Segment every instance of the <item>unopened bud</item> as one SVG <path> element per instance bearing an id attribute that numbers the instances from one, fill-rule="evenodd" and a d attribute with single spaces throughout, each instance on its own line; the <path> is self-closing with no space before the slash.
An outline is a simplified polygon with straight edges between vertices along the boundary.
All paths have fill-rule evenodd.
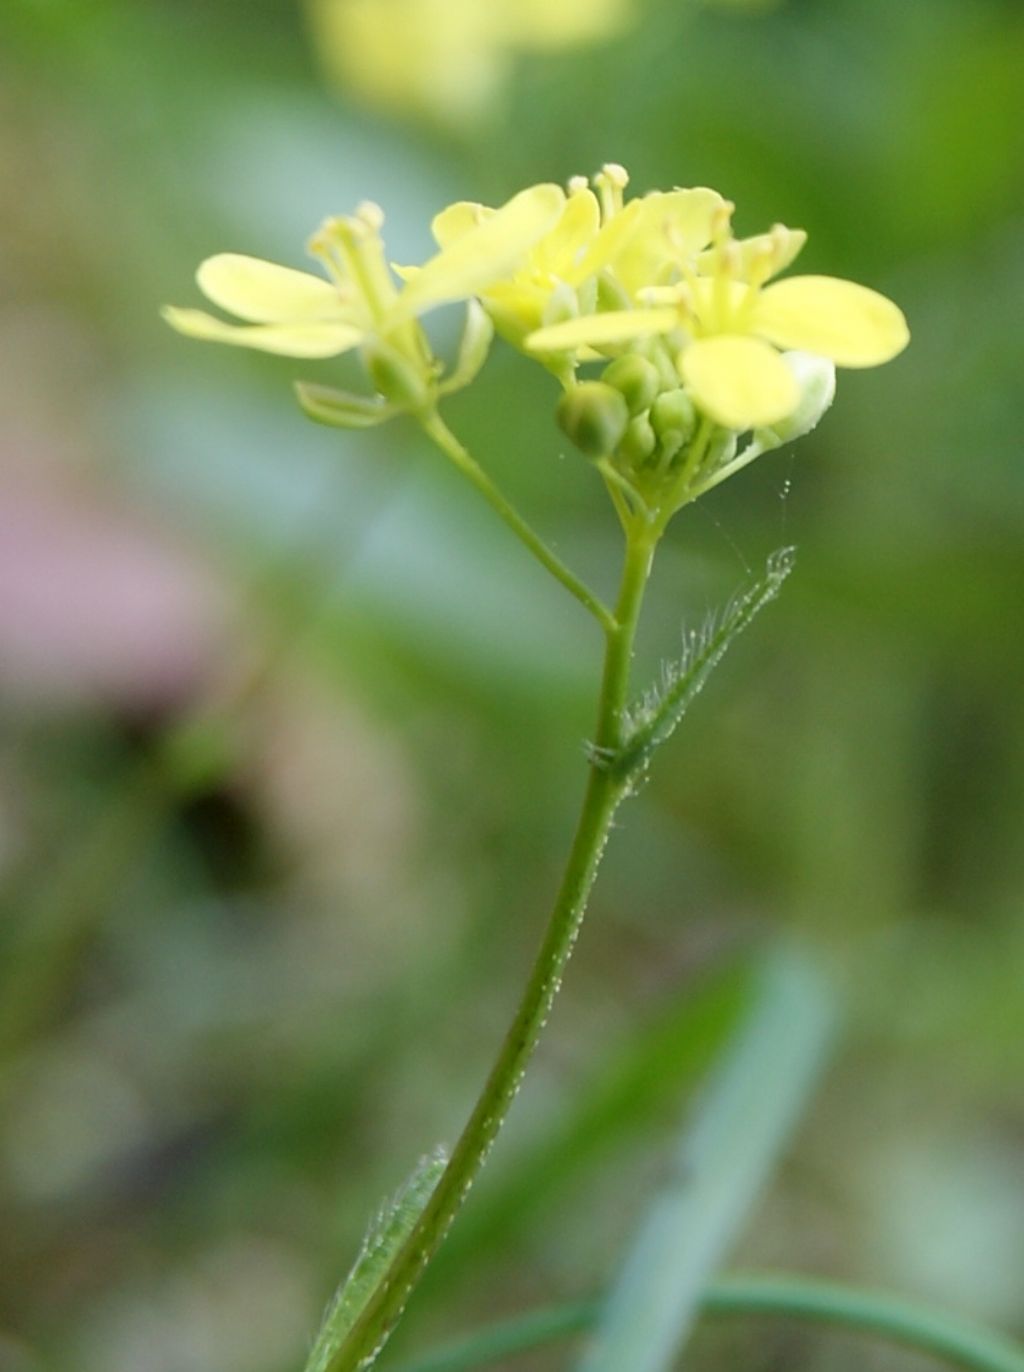
<path id="1" fill-rule="evenodd" d="M 770 426 L 756 430 L 754 440 L 762 451 L 768 451 L 805 436 L 815 428 L 832 403 L 836 388 L 835 368 L 831 361 L 809 353 L 791 351 L 783 354 L 782 359 L 794 376 L 800 388 L 800 399 L 796 408 L 789 416 Z"/>
<path id="2" fill-rule="evenodd" d="M 683 447 L 688 436 L 678 429 L 668 429 L 658 438 L 659 448 L 659 460 L 666 463 L 672 462 Z"/>
<path id="3" fill-rule="evenodd" d="M 575 385 L 562 396 L 557 409 L 557 420 L 564 432 L 579 449 L 590 457 L 599 458 L 608 455 L 617 448 L 625 433 L 629 420 L 629 411 L 623 395 L 613 387 L 598 381 L 585 381 Z"/>
<path id="4" fill-rule="evenodd" d="M 614 360 L 603 372 L 602 380 L 620 391 L 625 399 L 631 415 L 636 416 L 649 409 L 660 391 L 660 380 L 657 368 L 648 360 L 635 354 L 628 354 Z"/>
<path id="5" fill-rule="evenodd" d="M 655 433 L 662 439 L 668 432 L 675 431 L 681 435 L 681 441 L 685 441 L 696 428 L 696 412 L 694 404 L 685 390 L 678 388 L 663 393 L 656 398 L 651 410 L 651 420 Z"/>
<path id="6" fill-rule="evenodd" d="M 629 424 L 617 450 L 617 456 L 630 467 L 640 466 L 646 459 L 652 455 L 657 445 L 657 439 L 647 414 L 643 413 L 634 418 Z"/>

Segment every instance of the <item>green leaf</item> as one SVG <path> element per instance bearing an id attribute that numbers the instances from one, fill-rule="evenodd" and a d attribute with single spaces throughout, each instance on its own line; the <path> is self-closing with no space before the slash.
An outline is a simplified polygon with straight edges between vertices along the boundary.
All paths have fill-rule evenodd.
<path id="1" fill-rule="evenodd" d="M 380 399 L 361 396 L 314 383 L 296 382 L 295 389 L 299 403 L 305 414 L 315 421 L 329 426 L 350 429 L 363 429 L 379 425 L 398 413 L 397 408 Z"/>
<path id="2" fill-rule="evenodd" d="M 447 1158 L 442 1149 L 421 1160 L 410 1177 L 392 1200 L 386 1203 L 368 1228 L 355 1263 L 327 1309 L 318 1335 L 306 1364 L 305 1372 L 326 1372 L 335 1354 L 358 1319 L 395 1255 L 405 1242 L 426 1206 L 447 1163 Z"/>
<path id="3" fill-rule="evenodd" d="M 764 576 L 731 600 L 719 614 L 711 616 L 699 629 L 684 632 L 684 651 L 677 661 L 664 665 L 661 681 L 628 710 L 624 743 L 615 753 L 594 755 L 597 764 L 611 769 L 629 781 L 644 771 L 655 749 L 672 735 L 712 672 L 735 640 L 763 608 L 774 600 L 795 563 L 795 549 L 787 547 L 777 550 L 768 560 Z"/>
<path id="4" fill-rule="evenodd" d="M 665 1372 L 674 1365 L 696 1318 L 706 1288 L 740 1232 L 800 1118 L 819 1077 L 834 1034 L 833 990 L 816 964 L 799 951 L 778 952 L 767 964 L 754 1008 L 710 1086 L 694 1122 L 685 1129 L 677 1151 L 673 1175 L 651 1205 L 602 1310 L 594 1340 L 580 1364 L 581 1372 Z"/>

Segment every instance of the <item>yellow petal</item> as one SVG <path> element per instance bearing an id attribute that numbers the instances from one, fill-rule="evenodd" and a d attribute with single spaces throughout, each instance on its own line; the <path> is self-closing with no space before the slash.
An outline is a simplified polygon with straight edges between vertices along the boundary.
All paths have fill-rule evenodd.
<path id="1" fill-rule="evenodd" d="M 642 215 L 642 201 L 638 199 L 628 202 L 621 211 L 605 222 L 591 244 L 580 264 L 577 275 L 578 280 L 597 272 L 619 258 L 641 227 Z"/>
<path id="2" fill-rule="evenodd" d="M 241 325 L 229 324 L 199 310 L 165 307 L 161 313 L 166 322 L 179 332 L 193 338 L 224 343 L 292 357 L 319 358 L 334 356 L 350 349 L 363 340 L 363 331 L 344 323 L 265 324 Z"/>
<path id="3" fill-rule="evenodd" d="M 910 340 L 905 317 L 895 304 L 875 291 L 852 282 L 824 276 L 802 276 L 774 283 L 759 293 L 754 312 L 751 329 L 779 346 L 817 354 L 845 367 L 868 367 L 884 363 L 900 353 Z"/>
<path id="4" fill-rule="evenodd" d="M 493 217 L 495 211 L 487 206 L 473 202 L 460 201 L 448 206 L 434 217 L 431 226 L 433 236 L 440 249 L 448 247 L 474 228 L 486 218 Z"/>
<path id="5" fill-rule="evenodd" d="M 793 374 L 773 348 L 757 339 L 732 335 L 724 335 L 694 342 L 685 349 L 680 360 L 681 375 L 699 408 L 718 423 L 732 430 L 741 431 L 778 422 L 793 412 L 800 401 L 800 388 Z"/>
<path id="6" fill-rule="evenodd" d="M 598 233 L 600 226 L 600 210 L 596 195 L 587 188 L 572 193 L 568 197 L 562 214 L 554 228 L 539 242 L 536 253 L 536 265 L 543 271 L 548 271 L 575 284 L 578 278 L 577 270 L 587 249 Z"/>
<path id="7" fill-rule="evenodd" d="M 807 237 L 806 231 L 792 228 L 779 224 L 771 232 L 733 241 L 738 258 L 737 275 L 744 280 L 749 280 L 753 269 L 767 262 L 767 269 L 758 278 L 762 281 L 783 271 L 794 261 L 806 243 Z M 696 260 L 698 272 L 713 273 L 718 259 L 717 251 L 713 248 L 699 254 Z"/>
<path id="8" fill-rule="evenodd" d="M 689 257 L 710 242 L 712 222 L 715 211 L 724 203 L 720 194 L 706 187 L 695 187 L 663 192 L 653 192 L 643 198 L 645 227 L 647 232 L 670 240 L 678 255 Z"/>
<path id="9" fill-rule="evenodd" d="M 541 184 L 521 192 L 429 260 L 403 290 L 397 309 L 397 318 L 403 318 L 445 302 L 467 298 L 478 293 L 491 283 L 514 272 L 529 251 L 557 221 L 565 202 L 564 192 L 555 184 Z"/>
<path id="10" fill-rule="evenodd" d="M 199 267 L 196 277 L 199 287 L 211 302 L 247 321 L 257 323 L 277 323 L 338 318 L 343 308 L 338 289 L 323 278 L 244 255 L 225 253 L 206 259 Z"/>
<path id="11" fill-rule="evenodd" d="M 617 278 L 631 294 L 665 280 L 665 274 L 681 261 L 688 263 L 695 253 L 709 243 L 713 213 L 722 203 L 722 197 L 706 187 L 649 193 L 636 203 L 639 207 L 637 230 L 612 264 Z"/>
<path id="12" fill-rule="evenodd" d="M 529 351 L 540 352 L 563 351 L 587 345 L 596 346 L 620 342 L 651 334 L 669 332 L 679 324 L 679 314 L 674 308 L 612 311 L 580 317 L 555 324 L 532 333 L 524 342 Z"/>

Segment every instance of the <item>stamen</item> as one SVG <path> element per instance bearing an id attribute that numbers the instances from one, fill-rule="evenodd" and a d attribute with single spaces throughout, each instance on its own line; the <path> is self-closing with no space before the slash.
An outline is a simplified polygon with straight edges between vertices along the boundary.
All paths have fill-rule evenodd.
<path id="1" fill-rule="evenodd" d="M 606 163 L 598 174 L 594 176 L 593 183 L 600 199 L 603 221 L 607 221 L 622 210 L 624 201 L 624 191 L 629 182 L 629 177 L 624 167 L 616 163 Z"/>
<path id="2" fill-rule="evenodd" d="M 384 218 L 378 207 L 369 202 L 363 202 L 352 215 L 331 217 L 326 219 L 311 244 L 311 249 L 322 257 L 328 269 L 348 298 L 354 302 L 360 300 L 373 318 L 380 318 L 394 289 L 388 275 L 378 230 Z"/>
<path id="3" fill-rule="evenodd" d="M 690 259 L 683 259 L 680 264 L 680 268 L 683 278 L 680 289 L 686 289 L 685 308 L 681 297 L 680 306 L 682 314 L 684 307 L 688 316 L 687 323 L 694 327 L 694 332 L 699 334 L 701 325 L 705 322 L 701 319 L 700 304 L 702 293 L 702 289 L 698 275 Z"/>
<path id="4" fill-rule="evenodd" d="M 773 231 L 771 235 L 766 235 L 767 241 L 761 244 L 750 253 L 747 277 L 747 289 L 736 309 L 737 318 L 746 321 L 763 286 L 773 274 L 778 260 L 778 242 Z"/>
<path id="5" fill-rule="evenodd" d="M 355 217 L 369 228 L 372 232 L 377 233 L 381 230 L 385 221 L 385 216 L 383 210 L 377 203 L 370 201 L 362 201 L 356 208 Z"/>
<path id="6" fill-rule="evenodd" d="M 567 191 L 569 195 L 577 194 L 587 189 L 589 184 L 588 178 L 581 175 L 575 175 L 570 178 L 567 183 Z"/>
<path id="7" fill-rule="evenodd" d="M 712 242 L 717 248 L 731 236 L 731 217 L 735 210 L 735 202 L 725 201 L 714 209 L 711 219 L 711 234 Z"/>
<path id="8" fill-rule="evenodd" d="M 323 267 L 343 298 L 351 298 L 353 294 L 347 264 L 338 249 L 334 234 L 334 220 L 328 219 L 323 222 L 315 234 L 308 240 L 307 250 L 322 263 Z"/>
<path id="9" fill-rule="evenodd" d="M 717 239 L 715 247 L 715 262 L 712 293 L 716 331 L 727 331 L 732 323 L 732 283 L 739 274 L 741 263 L 741 253 L 734 239 L 724 237 Z"/>

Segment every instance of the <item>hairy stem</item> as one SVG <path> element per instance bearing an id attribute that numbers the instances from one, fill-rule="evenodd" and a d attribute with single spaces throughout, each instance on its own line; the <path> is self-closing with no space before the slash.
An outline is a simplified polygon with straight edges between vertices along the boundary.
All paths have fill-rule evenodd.
<path id="1" fill-rule="evenodd" d="M 616 809 L 626 791 L 623 782 L 592 762 L 566 868 L 540 948 L 516 1012 L 488 1078 L 446 1168 L 414 1228 L 349 1333 L 323 1372 L 355 1372 L 370 1365 L 386 1340 L 471 1188 L 504 1122 L 544 1028 L 577 936 Z M 644 532 L 629 541 L 615 613 L 609 617 L 595 740 L 598 749 L 617 749 L 621 744 L 632 654 L 638 620 L 653 553 L 654 539 Z"/>
<path id="2" fill-rule="evenodd" d="M 503 521 L 538 560 L 598 621 L 607 633 L 614 629 L 616 621 L 611 611 L 591 589 L 569 569 L 520 514 L 450 430 L 435 410 L 420 418 L 423 428 L 432 440 L 487 501 Z"/>

